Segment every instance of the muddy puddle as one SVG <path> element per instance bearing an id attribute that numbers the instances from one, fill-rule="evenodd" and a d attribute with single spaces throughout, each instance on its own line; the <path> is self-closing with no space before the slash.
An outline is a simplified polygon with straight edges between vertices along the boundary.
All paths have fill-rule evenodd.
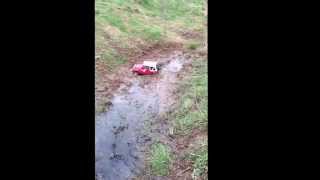
<path id="1" fill-rule="evenodd" d="M 183 65 L 186 61 L 181 52 L 174 52 L 170 57 L 152 60 L 164 63 L 159 74 L 152 76 L 132 76 L 129 87 L 124 85 L 118 90 L 111 102 L 111 106 L 107 112 L 96 115 L 95 136 L 95 148 L 96 180 L 127 180 L 132 178 L 142 172 L 145 160 L 144 153 L 148 145 L 154 141 L 154 137 L 150 133 L 148 125 L 152 124 L 160 114 L 168 109 L 173 102 L 171 98 L 173 87 L 177 81 L 177 73 L 182 70 Z"/>

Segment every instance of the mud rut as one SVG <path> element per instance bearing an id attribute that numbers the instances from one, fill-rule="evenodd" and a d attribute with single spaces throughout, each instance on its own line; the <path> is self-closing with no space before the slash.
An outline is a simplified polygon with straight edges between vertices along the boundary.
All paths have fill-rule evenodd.
<path id="1" fill-rule="evenodd" d="M 161 114 L 169 110 L 174 101 L 173 96 L 176 83 L 179 79 L 177 75 L 183 69 L 183 65 L 187 63 L 187 59 L 180 51 L 175 51 L 166 57 L 159 59 L 150 59 L 164 64 L 159 74 L 152 76 L 133 76 L 130 79 L 131 86 L 124 85 L 117 90 L 111 102 L 112 103 L 107 112 L 96 115 L 95 136 L 96 180 L 125 180 L 130 179 L 142 173 L 145 165 L 145 152 L 147 147 L 160 137 L 156 134 L 168 130 L 165 124 L 154 128 L 152 124 L 156 124 Z"/>

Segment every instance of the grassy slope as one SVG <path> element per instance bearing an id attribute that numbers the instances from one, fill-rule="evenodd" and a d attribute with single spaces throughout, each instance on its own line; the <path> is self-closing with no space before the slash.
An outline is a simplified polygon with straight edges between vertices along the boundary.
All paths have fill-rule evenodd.
<path id="1" fill-rule="evenodd" d="M 207 173 L 208 169 L 207 164 L 208 159 L 207 130 L 208 121 L 207 117 L 208 113 L 208 108 L 207 59 L 205 55 L 199 59 L 193 59 L 191 72 L 185 74 L 184 78 L 180 81 L 179 96 L 176 108 L 166 116 L 172 126 L 170 134 L 174 135 L 176 140 L 175 141 L 177 146 L 179 142 L 184 142 L 183 148 L 171 147 L 172 149 L 160 141 L 154 144 L 151 148 L 149 160 L 150 169 L 148 173 L 157 176 L 164 176 L 170 179 L 177 178 L 177 173 L 182 178 L 181 174 L 185 169 L 177 169 L 178 166 L 182 165 L 188 169 L 188 173 L 184 174 L 183 176 L 188 179 L 207 179 Z"/>
<path id="2" fill-rule="evenodd" d="M 171 178 L 175 176 L 177 172 L 173 172 L 172 170 L 176 164 L 184 164 L 192 170 L 187 177 L 195 179 L 207 179 L 206 175 L 208 170 L 207 163 L 208 159 L 207 132 L 207 127 L 208 121 L 207 117 L 208 111 L 208 104 L 207 63 L 206 59 L 195 60 L 192 64 L 192 71 L 190 75 L 185 77 L 181 82 L 180 87 L 180 96 L 177 108 L 172 113 L 168 114 L 168 118 L 173 127 L 174 134 L 176 138 L 186 142 L 184 152 L 173 152 L 165 145 L 158 142 L 152 146 L 151 150 L 150 161 L 149 159 L 152 174 L 158 176 L 164 176 L 171 175 Z M 195 132 L 203 136 L 199 138 L 192 133 Z"/>
<path id="3" fill-rule="evenodd" d="M 101 60 L 108 66 L 110 70 L 127 61 L 128 57 L 141 51 L 143 47 L 151 46 L 156 43 L 173 42 L 184 42 L 184 40 L 181 36 L 181 31 L 203 31 L 203 15 L 204 11 L 203 6 L 203 0 L 119 0 L 96 0 L 96 55 L 101 57 Z"/>
<path id="4" fill-rule="evenodd" d="M 180 105 L 175 114 L 175 120 L 174 122 L 175 126 L 176 134 L 183 135 L 191 134 L 190 133 L 193 129 L 198 128 L 202 129 L 207 127 L 207 118 L 208 114 L 207 109 L 208 100 L 207 94 L 208 90 L 207 77 L 207 61 L 198 60 L 193 62 L 193 70 L 192 74 L 183 81 L 181 86 L 183 87 L 182 95 L 180 99 Z"/>

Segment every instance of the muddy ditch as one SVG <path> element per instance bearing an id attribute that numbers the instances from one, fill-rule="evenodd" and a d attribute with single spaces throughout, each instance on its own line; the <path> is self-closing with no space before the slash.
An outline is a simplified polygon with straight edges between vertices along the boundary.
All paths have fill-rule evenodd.
<path id="1" fill-rule="evenodd" d="M 164 64 L 158 75 L 149 76 L 137 76 L 131 75 L 123 76 L 123 80 L 120 83 L 119 87 L 113 94 L 113 96 L 109 103 L 108 111 L 96 114 L 95 136 L 96 180 L 125 180 L 130 179 L 142 173 L 145 167 L 145 155 L 148 147 L 156 141 L 160 140 L 164 136 L 169 133 L 168 121 L 163 120 L 162 116 L 174 105 L 176 97 L 175 90 L 179 82 L 179 74 L 190 61 L 181 51 L 175 51 L 162 56 L 152 56 L 146 57 L 142 60 L 150 60 L 159 62 Z"/>
<path id="2" fill-rule="evenodd" d="M 166 43 L 162 44 L 156 44 L 152 46 L 148 47 L 141 47 L 142 52 L 136 53 L 129 58 L 127 63 L 120 66 L 115 69 L 111 73 L 111 69 L 103 62 L 97 56 L 95 64 L 95 100 L 96 114 L 104 111 L 110 106 L 110 101 L 113 97 L 114 93 L 121 85 L 126 84 L 127 86 L 131 84 L 131 80 L 132 78 L 131 74 L 129 70 L 135 63 L 140 63 L 145 60 L 156 59 L 160 61 L 165 59 L 169 56 L 178 51 L 182 52 L 182 48 L 183 48 L 182 44 L 172 43 Z"/>

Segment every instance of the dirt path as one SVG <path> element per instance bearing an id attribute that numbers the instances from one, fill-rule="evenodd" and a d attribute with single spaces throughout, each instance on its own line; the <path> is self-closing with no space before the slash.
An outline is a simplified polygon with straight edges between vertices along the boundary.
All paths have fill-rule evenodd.
<path id="1" fill-rule="evenodd" d="M 157 134 L 168 129 L 165 127 L 158 128 L 154 124 L 159 124 L 158 120 L 162 113 L 166 112 L 175 103 L 174 92 L 176 84 L 179 80 L 178 75 L 189 60 L 185 57 L 181 51 L 175 51 L 163 56 L 152 57 L 143 60 L 151 60 L 163 63 L 165 64 L 158 75 L 150 76 L 134 76 L 132 75 L 124 77 L 119 89 L 115 92 L 110 104 L 111 104 L 107 112 L 101 113 L 96 116 L 96 133 L 95 137 L 96 157 L 96 179 L 101 180 L 125 180 L 130 179 L 136 175 L 140 174 L 144 168 L 145 156 L 144 158 L 146 148 L 158 138 L 161 138 Z M 163 127 L 167 125 L 164 123 L 160 123 Z M 156 127 L 156 131 L 151 131 L 155 129 Z"/>

